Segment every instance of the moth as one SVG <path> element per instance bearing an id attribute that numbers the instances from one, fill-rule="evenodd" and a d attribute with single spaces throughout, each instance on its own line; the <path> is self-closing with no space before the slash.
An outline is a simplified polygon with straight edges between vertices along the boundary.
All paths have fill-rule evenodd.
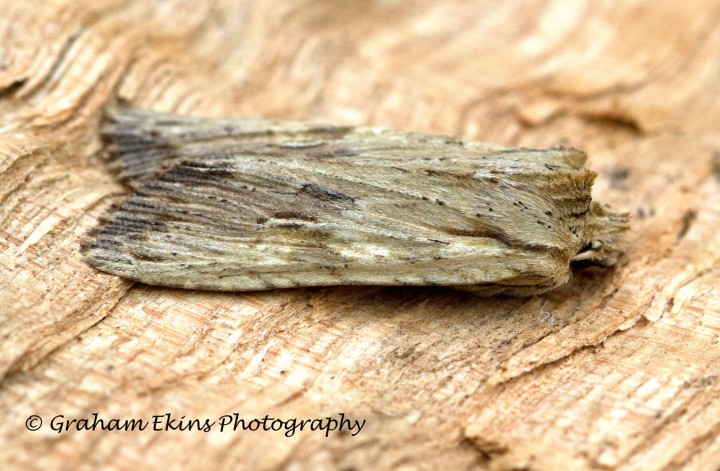
<path id="1" fill-rule="evenodd" d="M 166 114 L 135 108 L 110 109 L 101 132 L 113 157 L 110 165 L 134 191 L 86 238 L 82 248 L 86 260 L 97 269 L 151 285 L 223 291 L 240 291 L 334 285 L 434 285 L 453 287 L 486 295 L 503 294 L 525 296 L 541 293 L 568 282 L 572 266 L 583 265 L 612 266 L 623 249 L 622 234 L 629 228 L 627 215 L 613 213 L 590 198 L 596 173 L 583 167 L 587 155 L 571 147 L 540 150 L 508 147 L 441 136 L 366 127 L 332 126 L 290 121 L 199 118 Z"/>

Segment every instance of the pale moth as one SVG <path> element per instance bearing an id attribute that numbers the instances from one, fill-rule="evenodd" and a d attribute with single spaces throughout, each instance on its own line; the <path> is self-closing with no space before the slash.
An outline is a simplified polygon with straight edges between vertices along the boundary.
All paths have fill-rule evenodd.
<path id="1" fill-rule="evenodd" d="M 583 168 L 585 153 L 568 147 L 539 150 L 506 147 L 439 136 L 372 128 L 317 125 L 302 122 L 184 117 L 132 108 L 110 109 L 103 133 L 114 156 L 112 166 L 133 191 L 86 239 L 82 248 L 89 263 L 100 270 L 153 285 L 211 290 L 238 291 L 334 285 L 441 285 L 485 294 L 533 295 L 567 283 L 573 265 L 614 265 L 622 248 L 621 235 L 628 228 L 627 216 L 613 213 L 591 200 L 591 188 L 597 173 Z"/>

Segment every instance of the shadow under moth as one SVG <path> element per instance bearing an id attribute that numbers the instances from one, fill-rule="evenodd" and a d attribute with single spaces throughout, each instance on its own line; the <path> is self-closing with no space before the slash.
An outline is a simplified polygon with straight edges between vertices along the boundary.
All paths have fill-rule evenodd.
<path id="1" fill-rule="evenodd" d="M 483 294 L 535 295 L 568 282 L 572 265 L 613 265 L 622 249 L 621 235 L 628 227 L 627 216 L 612 213 L 590 199 L 595 172 L 582 168 L 587 155 L 571 147 L 535 151 L 425 134 L 364 127 L 327 126 L 300 122 L 245 119 L 192 118 L 132 108 L 116 108 L 108 111 L 103 133 L 113 156 L 111 166 L 134 191 L 83 241 L 85 260 L 100 270 L 153 285 L 211 290 L 238 291 L 333 285 L 442 285 Z"/>

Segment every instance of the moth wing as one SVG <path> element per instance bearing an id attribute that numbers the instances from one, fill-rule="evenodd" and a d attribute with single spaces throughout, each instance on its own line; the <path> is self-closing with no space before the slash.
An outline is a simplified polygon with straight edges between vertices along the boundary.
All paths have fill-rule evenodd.
<path id="1" fill-rule="evenodd" d="M 407 152 L 397 156 L 403 159 L 421 150 L 425 155 L 433 152 L 442 154 L 454 148 L 470 156 L 509 153 L 515 158 L 531 159 L 540 164 L 582 167 L 586 158 L 582 152 L 572 149 L 558 149 L 558 152 L 535 151 L 511 148 L 477 141 L 463 141 L 437 135 L 394 131 L 380 128 L 336 126 L 303 122 L 256 119 L 202 118 L 162 113 L 138 108 L 119 107 L 108 110 L 102 130 L 103 138 L 110 143 L 111 153 L 115 159 L 110 163 L 120 179 L 135 188 L 181 162 L 251 153 L 279 154 L 290 148 L 307 150 L 312 157 L 353 156 L 386 150 Z"/>
<path id="2" fill-rule="evenodd" d="M 202 159 L 208 156 L 228 155 L 250 150 L 269 143 L 293 140 L 311 141 L 315 135 L 329 140 L 335 135 L 351 129 L 346 127 L 313 125 L 301 122 L 248 119 L 201 118 L 154 112 L 139 108 L 120 107 L 108 109 L 102 129 L 102 138 L 110 143 L 112 157 L 111 168 L 116 171 L 118 177 L 134 188 L 181 162 L 194 159 Z"/>
<path id="3" fill-rule="evenodd" d="M 515 148 L 483 153 L 460 141 L 433 143 L 406 140 L 396 132 L 365 144 L 347 145 L 342 138 L 301 147 L 295 141 L 255 146 L 254 152 L 221 156 L 206 152 L 203 157 L 175 164 L 154 180 L 146 180 L 91 237 L 83 248 L 88 261 L 99 269 L 150 284 L 187 288 L 236 291 L 340 284 L 484 286 L 491 292 L 509 291 L 520 294 L 543 291 L 567 281 L 570 261 L 584 243 L 584 216 L 590 204 L 590 189 L 595 173 L 575 168 L 580 152 L 562 149 L 542 152 Z"/>

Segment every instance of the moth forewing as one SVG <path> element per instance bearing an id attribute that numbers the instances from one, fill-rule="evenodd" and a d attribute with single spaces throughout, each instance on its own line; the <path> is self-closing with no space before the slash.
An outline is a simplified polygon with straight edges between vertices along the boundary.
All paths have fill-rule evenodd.
<path id="1" fill-rule="evenodd" d="M 116 145 L 118 173 L 137 189 L 83 245 L 87 260 L 99 269 L 150 284 L 178 287 L 236 291 L 323 285 L 449 285 L 488 294 L 501 293 L 527 295 L 551 289 L 568 281 L 571 261 L 612 265 L 620 249 L 618 235 L 627 228 L 626 216 L 610 214 L 590 200 L 594 172 L 582 168 L 586 155 L 574 149 L 527 150 L 415 133 L 274 121 L 187 118 L 136 110 L 114 110 L 104 132 Z"/>

